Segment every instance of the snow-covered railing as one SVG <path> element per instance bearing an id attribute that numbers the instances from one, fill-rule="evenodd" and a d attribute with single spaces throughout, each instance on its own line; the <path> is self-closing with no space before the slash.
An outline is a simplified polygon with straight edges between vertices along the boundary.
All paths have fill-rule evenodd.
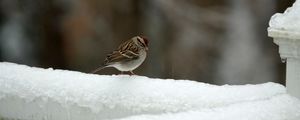
<path id="1" fill-rule="evenodd" d="M 268 83 L 256 85 L 229 85 L 219 86 L 196 82 L 185 80 L 159 79 L 149 78 L 140 76 L 114 75 L 113 76 L 89 74 L 79 72 L 38 68 L 10 63 L 0 63 L 0 119 L 43 120 L 108 120 L 112 119 L 117 120 L 192 120 L 208 119 L 213 120 L 238 120 L 242 119 L 261 120 L 300 120 L 300 101 L 297 99 L 287 94 L 284 86 L 274 83 Z"/>
<path id="2" fill-rule="evenodd" d="M 269 23 L 268 33 L 270 37 L 273 37 L 274 41 L 279 47 L 279 51 L 282 61 L 286 61 L 287 65 L 286 70 L 286 83 L 287 89 L 290 94 L 300 98 L 300 0 L 296 0 L 296 1 L 292 7 L 287 9 L 283 14 L 279 13 L 277 13 L 273 15 Z"/>

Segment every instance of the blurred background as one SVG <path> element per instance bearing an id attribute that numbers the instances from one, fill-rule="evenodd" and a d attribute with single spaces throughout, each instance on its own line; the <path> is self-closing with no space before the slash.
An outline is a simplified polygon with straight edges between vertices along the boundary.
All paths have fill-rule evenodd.
<path id="1" fill-rule="evenodd" d="M 285 76 L 285 64 L 281 60 L 278 53 L 278 48 L 267 35 L 268 22 L 271 16 L 275 13 L 283 11 L 294 3 L 294 0 L 0 0 L 0 61 L 6 61 L 40 67 L 73 70 L 84 72 L 90 72 L 99 66 L 103 61 L 106 55 L 118 47 L 121 42 L 137 35 L 146 35 L 150 41 L 150 50 L 147 58 L 141 67 L 135 70 L 136 74 L 150 77 L 161 78 L 186 79 L 221 85 L 224 84 L 253 84 L 266 82 L 270 81 L 284 84 Z M 113 68 L 107 68 L 97 74 L 119 74 L 119 71 Z"/>

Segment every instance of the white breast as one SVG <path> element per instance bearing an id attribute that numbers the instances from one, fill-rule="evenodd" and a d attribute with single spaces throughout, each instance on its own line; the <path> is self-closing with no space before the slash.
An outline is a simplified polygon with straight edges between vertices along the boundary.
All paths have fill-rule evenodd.
<path id="1" fill-rule="evenodd" d="M 119 63 L 117 63 L 111 66 L 114 67 L 120 71 L 131 71 L 135 69 L 141 65 L 144 61 L 147 55 L 146 51 L 145 50 L 141 50 L 139 54 L 139 58 L 131 61 Z"/>

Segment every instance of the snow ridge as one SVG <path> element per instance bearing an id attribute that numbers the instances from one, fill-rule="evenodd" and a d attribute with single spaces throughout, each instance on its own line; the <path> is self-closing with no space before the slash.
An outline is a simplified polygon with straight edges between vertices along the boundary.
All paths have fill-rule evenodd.
<path id="1" fill-rule="evenodd" d="M 0 65 L 0 116 L 5 118 L 41 120 L 41 119 L 54 120 L 93 120 L 95 119 L 100 120 L 104 119 L 141 120 L 146 119 L 163 120 L 186 119 L 195 120 L 211 118 L 214 119 L 229 118 L 233 120 L 244 118 L 251 119 L 270 120 L 266 118 L 274 118 L 274 120 L 300 118 L 300 101 L 297 99 L 288 95 L 284 86 L 274 83 L 268 83 L 256 85 L 229 85 L 219 86 L 185 80 L 162 79 L 139 76 L 117 75 L 99 75 L 63 70 L 54 70 L 51 68 L 46 69 L 33 67 L 11 63 L 2 62 Z"/>

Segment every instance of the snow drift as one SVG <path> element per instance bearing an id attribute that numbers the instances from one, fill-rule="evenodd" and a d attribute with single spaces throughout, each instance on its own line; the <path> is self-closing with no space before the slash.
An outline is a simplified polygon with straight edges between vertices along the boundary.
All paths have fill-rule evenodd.
<path id="1" fill-rule="evenodd" d="M 159 79 L 151 78 L 140 76 L 116 75 L 99 75 L 63 70 L 56 70 L 31 67 L 4 62 L 0 64 L 0 116 L 4 118 L 13 119 L 18 119 L 39 120 L 43 119 L 50 120 L 96 120 L 111 119 L 134 120 L 196 120 L 206 119 L 221 120 L 246 120 L 250 119 L 261 120 L 295 120 L 300 119 L 300 102 L 297 98 L 292 97 L 287 94 L 284 86 L 273 83 L 268 83 L 256 85 L 241 85 L 237 86 L 229 85 L 219 86 L 196 82 L 185 80 Z"/>

